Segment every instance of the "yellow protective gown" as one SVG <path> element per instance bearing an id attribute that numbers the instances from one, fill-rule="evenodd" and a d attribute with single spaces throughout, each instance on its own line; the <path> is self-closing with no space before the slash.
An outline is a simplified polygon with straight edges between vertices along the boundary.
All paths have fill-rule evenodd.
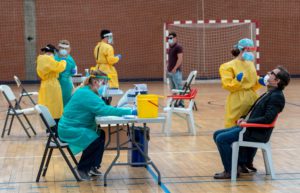
<path id="1" fill-rule="evenodd" d="M 58 82 L 59 73 L 64 71 L 66 67 L 66 61 L 63 60 L 59 62 L 55 60 L 53 56 L 43 55 L 39 55 L 37 59 L 37 73 L 41 80 L 41 83 L 38 98 L 38 103 L 46 106 L 49 110 L 51 114 L 54 119 L 58 119 L 62 116 L 63 110 L 63 104 L 61 87 L 59 81 Z"/>
<path id="2" fill-rule="evenodd" d="M 258 82 L 259 76 L 258 76 L 253 62 L 236 59 L 221 65 L 219 70 L 221 78 L 222 83 L 222 87 L 231 93 L 227 96 L 226 104 L 225 123 L 225 128 L 229 128 L 235 126 L 236 122 L 239 118 L 247 113 L 258 97 L 256 91 L 261 87 Z M 236 75 L 243 71 L 243 77 L 240 83 L 238 80 L 237 82 Z"/>
<path id="3" fill-rule="evenodd" d="M 114 56 L 114 51 L 113 47 L 109 44 L 102 41 L 98 43 L 94 50 L 94 54 L 96 61 L 96 69 L 98 69 L 102 71 L 107 74 L 110 79 L 109 82 L 109 87 L 112 88 L 119 88 L 118 75 L 116 70 L 114 66 L 119 60 L 119 58 Z"/>

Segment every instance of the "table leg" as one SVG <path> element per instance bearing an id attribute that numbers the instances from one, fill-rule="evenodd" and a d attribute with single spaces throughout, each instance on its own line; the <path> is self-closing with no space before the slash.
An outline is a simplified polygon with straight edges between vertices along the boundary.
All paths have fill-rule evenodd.
<path id="1" fill-rule="evenodd" d="M 104 186 L 107 186 L 107 176 L 110 171 L 115 164 L 118 159 L 120 155 L 120 144 L 119 137 L 119 133 L 120 127 L 119 129 L 119 124 L 117 124 L 116 143 L 117 141 L 116 147 L 117 145 L 117 154 L 113 161 L 106 171 L 104 175 Z"/>
<path id="2" fill-rule="evenodd" d="M 105 146 L 105 148 L 106 150 L 109 145 L 111 141 L 111 126 L 112 125 L 108 124 L 108 140 Z"/>

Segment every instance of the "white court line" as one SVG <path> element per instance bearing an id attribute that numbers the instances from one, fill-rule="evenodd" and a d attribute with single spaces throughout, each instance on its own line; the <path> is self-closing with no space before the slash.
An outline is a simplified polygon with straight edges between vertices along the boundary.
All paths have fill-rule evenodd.
<path id="1" fill-rule="evenodd" d="M 199 153 L 214 153 L 219 152 L 216 150 L 206 150 L 202 151 L 177 151 L 171 152 L 173 151 L 163 152 L 154 152 L 148 154 L 150 155 L 169 154 L 180 154 Z M 14 156 L 8 157 L 2 156 L 0 159 L 14 159 L 27 158 L 25 159 L 34 158 L 40 158 L 44 156 Z M 278 148 L 276 149 L 272 148 L 272 151 L 295 151 L 299 150 L 300 152 L 300 149 L 294 148 Z M 104 155 L 114 156 L 117 154 L 111 153 L 105 153 Z M 52 157 L 61 157 L 63 156 L 57 155 L 52 155 Z M 69 157 L 71 156 L 66 156 Z"/>

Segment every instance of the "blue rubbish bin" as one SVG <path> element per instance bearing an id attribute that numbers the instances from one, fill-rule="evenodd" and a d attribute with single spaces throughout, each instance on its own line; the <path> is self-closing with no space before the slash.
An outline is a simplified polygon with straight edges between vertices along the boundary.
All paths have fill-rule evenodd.
<path id="1" fill-rule="evenodd" d="M 148 151 L 149 133 L 149 128 L 147 127 L 133 127 L 132 132 L 132 136 L 134 137 L 135 141 L 140 147 L 145 154 L 148 155 Z M 146 160 L 144 157 L 138 150 L 134 144 L 132 144 L 132 149 L 129 150 L 128 155 L 129 163 L 137 163 L 146 162 Z M 134 167 L 145 167 L 146 165 L 147 164 L 143 164 L 139 165 L 131 165 Z M 146 131 L 146 139 L 144 134 Z"/>

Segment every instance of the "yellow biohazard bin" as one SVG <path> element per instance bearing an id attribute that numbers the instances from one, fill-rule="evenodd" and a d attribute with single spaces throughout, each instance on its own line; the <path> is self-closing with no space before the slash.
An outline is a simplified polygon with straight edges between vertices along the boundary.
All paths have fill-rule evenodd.
<path id="1" fill-rule="evenodd" d="M 158 98 L 163 98 L 162 96 L 150 94 L 141 94 L 137 96 L 137 104 L 138 118 L 154 118 L 158 117 Z"/>

